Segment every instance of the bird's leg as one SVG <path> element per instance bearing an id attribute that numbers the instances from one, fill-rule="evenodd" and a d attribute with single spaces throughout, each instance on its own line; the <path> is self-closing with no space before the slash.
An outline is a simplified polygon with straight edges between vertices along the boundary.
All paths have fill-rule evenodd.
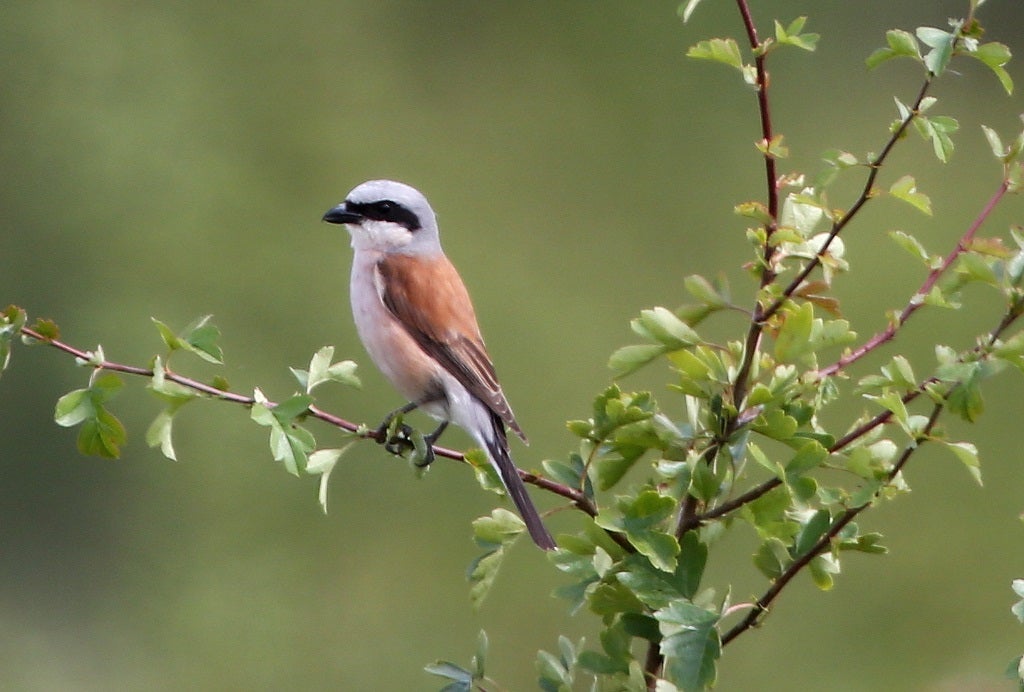
<path id="1" fill-rule="evenodd" d="M 426 445 L 426 452 L 422 461 L 415 463 L 418 468 L 424 468 L 430 465 L 435 459 L 435 455 L 433 449 L 434 445 L 449 425 L 449 421 L 442 421 L 434 431 L 423 438 Z"/>
<path id="2" fill-rule="evenodd" d="M 379 443 L 384 444 L 386 450 L 393 454 L 400 455 L 404 447 L 411 444 L 409 440 L 412 430 L 404 421 L 399 427 L 398 434 L 389 438 L 388 433 L 395 416 L 404 415 L 418 408 L 418 402 L 411 402 L 389 413 L 374 433 L 374 439 Z"/>

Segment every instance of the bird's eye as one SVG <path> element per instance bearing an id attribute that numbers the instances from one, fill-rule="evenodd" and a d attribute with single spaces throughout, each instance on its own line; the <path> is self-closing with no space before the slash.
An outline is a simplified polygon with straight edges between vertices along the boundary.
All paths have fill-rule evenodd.
<path id="1" fill-rule="evenodd" d="M 390 201 L 385 200 L 378 202 L 376 206 L 381 214 L 387 214 L 393 211 L 395 205 Z"/>

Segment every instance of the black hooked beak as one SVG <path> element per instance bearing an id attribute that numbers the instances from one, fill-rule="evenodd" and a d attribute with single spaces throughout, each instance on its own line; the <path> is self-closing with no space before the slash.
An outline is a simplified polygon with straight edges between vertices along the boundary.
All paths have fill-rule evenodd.
<path id="1" fill-rule="evenodd" d="M 363 216 L 347 209 L 346 204 L 344 202 L 329 210 L 323 215 L 322 220 L 334 224 L 358 224 L 365 220 Z"/>

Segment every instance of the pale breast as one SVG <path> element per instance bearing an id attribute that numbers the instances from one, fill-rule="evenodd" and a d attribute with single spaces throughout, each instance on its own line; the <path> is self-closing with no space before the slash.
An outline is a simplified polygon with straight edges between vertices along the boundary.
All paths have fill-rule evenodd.
<path id="1" fill-rule="evenodd" d="M 419 401 L 437 384 L 439 366 L 436 361 L 426 355 L 383 303 L 377 287 L 376 257 L 369 253 L 357 253 L 353 265 L 350 288 L 351 302 L 354 320 L 360 339 L 374 363 L 402 395 L 410 401 Z"/>

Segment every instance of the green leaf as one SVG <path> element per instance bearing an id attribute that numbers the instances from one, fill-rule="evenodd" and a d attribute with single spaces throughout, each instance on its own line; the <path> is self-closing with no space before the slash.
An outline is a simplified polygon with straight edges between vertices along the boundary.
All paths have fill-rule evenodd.
<path id="1" fill-rule="evenodd" d="M 966 378 L 960 381 L 949 393 L 947 399 L 947 405 L 951 411 L 955 413 L 968 422 L 976 422 L 984 410 L 984 402 L 981 391 L 980 380 L 981 374 L 980 367 L 973 367 Z"/>
<path id="2" fill-rule="evenodd" d="M 477 646 L 475 653 L 471 660 L 471 664 L 473 668 L 474 679 L 482 679 L 485 674 L 485 666 L 489 645 L 488 637 L 485 630 L 481 629 L 478 635 Z"/>
<path id="3" fill-rule="evenodd" d="M 691 469 L 690 476 L 689 493 L 701 501 L 708 503 L 716 498 L 722 490 L 722 479 L 716 471 L 726 467 L 722 465 L 711 465 L 698 461 Z"/>
<path id="4" fill-rule="evenodd" d="M 683 690 L 704 690 L 714 685 L 717 675 L 717 661 L 721 654 L 721 640 L 716 626 L 719 619 L 718 614 L 684 601 L 675 601 L 667 607 L 654 612 L 662 637 L 660 651 L 664 659 L 663 677 Z"/>
<path id="5" fill-rule="evenodd" d="M 584 487 L 586 481 L 585 474 L 587 470 L 581 457 L 577 454 L 571 454 L 568 462 L 545 460 L 541 463 L 548 477 L 557 482 L 576 488 Z"/>
<path id="6" fill-rule="evenodd" d="M 324 346 L 312 357 L 307 371 L 289 368 L 308 394 L 317 386 L 325 382 L 332 381 L 357 388 L 361 387 L 361 382 L 356 374 L 357 364 L 353 361 L 347 360 L 331 364 L 335 348 L 331 346 Z"/>
<path id="7" fill-rule="evenodd" d="M 637 344 L 622 347 L 616 350 L 609 359 L 608 367 L 613 371 L 616 378 L 623 377 L 640 369 L 666 352 L 666 348 L 662 345 L 652 344 Z"/>
<path id="8" fill-rule="evenodd" d="M 598 584 L 591 592 L 588 599 L 590 610 L 595 614 L 603 617 L 623 613 L 639 613 L 644 612 L 644 605 L 631 589 L 619 582 L 607 582 Z"/>
<path id="9" fill-rule="evenodd" d="M 752 425 L 753 430 L 767 437 L 785 442 L 790 440 L 794 437 L 799 425 L 796 419 L 777 408 L 770 408 L 757 418 Z"/>
<path id="10" fill-rule="evenodd" d="M 559 645 L 559 657 L 542 650 L 538 652 L 537 665 L 539 676 L 538 682 L 541 689 L 547 692 L 569 692 L 571 689 L 578 661 L 577 648 L 567 637 L 560 636 L 558 641 Z M 579 646 L 581 648 L 584 643 L 581 639 Z"/>
<path id="11" fill-rule="evenodd" d="M 276 405 L 272 410 L 274 416 L 284 424 L 287 424 L 307 411 L 309 406 L 312 402 L 312 397 L 305 395 L 295 395 Z"/>
<path id="12" fill-rule="evenodd" d="M 840 535 L 840 542 L 837 547 L 842 550 L 850 550 L 872 554 L 885 554 L 889 551 L 885 546 L 881 544 L 882 536 L 880 533 L 868 533 L 849 536 Z M 847 528 L 855 525 L 850 524 Z"/>
<path id="13" fill-rule="evenodd" d="M 783 144 L 784 136 L 779 134 L 773 136 L 769 141 L 762 140 L 755 143 L 755 147 L 764 155 L 770 158 L 777 159 L 787 158 L 789 155 L 789 150 L 787 146 Z"/>
<path id="14" fill-rule="evenodd" d="M 814 33 L 808 33 L 804 34 L 800 33 L 805 25 L 807 18 L 806 16 L 801 16 L 794 20 L 787 27 L 783 27 L 776 19 L 775 24 L 776 41 L 781 45 L 790 45 L 808 51 L 814 51 L 821 35 Z"/>
<path id="15" fill-rule="evenodd" d="M 886 32 L 887 47 L 878 49 L 867 58 L 866 62 L 868 69 L 873 69 L 883 62 L 898 57 L 907 57 L 912 58 L 920 62 L 922 60 L 917 41 L 911 33 L 901 30 L 891 30 Z"/>
<path id="16" fill-rule="evenodd" d="M 103 403 L 114 397 L 120 390 L 123 386 L 123 382 L 116 374 L 109 372 L 94 371 L 89 388 L 96 403 Z"/>
<path id="17" fill-rule="evenodd" d="M 679 590 L 683 597 L 692 599 L 697 593 L 702 579 L 708 556 L 708 546 L 701 542 L 696 531 L 688 531 L 683 537 L 680 546 L 680 559 L 672 582 Z"/>
<path id="18" fill-rule="evenodd" d="M 255 401 L 251 407 L 250 418 L 260 425 L 270 428 L 270 446 L 274 459 L 283 463 L 287 471 L 297 476 L 306 468 L 308 455 L 316 446 L 315 439 L 309 431 L 295 424 L 294 420 L 308 409 L 311 397 L 304 395 L 296 395 L 286 401 L 271 408 L 268 401 L 261 391 L 257 389 L 254 394 Z"/>
<path id="19" fill-rule="evenodd" d="M 783 485 L 777 487 L 771 491 L 766 493 L 756 500 L 747 504 L 741 511 L 740 515 L 752 524 L 762 538 L 773 537 L 789 541 L 796 532 L 796 524 L 786 515 L 792 503 L 792 497 L 787 487 Z"/>
<path id="20" fill-rule="evenodd" d="M 432 664 L 429 664 L 423 668 L 428 673 L 452 681 L 443 688 L 442 692 L 471 692 L 474 680 L 473 674 L 469 671 L 451 662 L 439 660 Z"/>
<path id="21" fill-rule="evenodd" d="M 930 198 L 926 195 L 917 191 L 915 179 L 911 175 L 906 175 L 895 181 L 888 192 L 894 197 L 906 202 L 917 209 L 930 216 L 932 214 Z"/>
<path id="22" fill-rule="evenodd" d="M 822 509 L 812 513 L 802 526 L 794 545 L 792 553 L 792 558 L 797 559 L 807 554 L 828 530 L 831 524 L 831 517 L 828 510 Z"/>
<path id="23" fill-rule="evenodd" d="M 192 324 L 186 327 L 183 338 L 187 349 L 203 359 L 216 364 L 223 364 L 223 353 L 220 346 L 216 343 L 220 336 L 219 329 L 208 322 L 213 316 L 208 315 L 200 318 Z"/>
<path id="24" fill-rule="evenodd" d="M 21 329 L 27 320 L 27 315 L 25 311 L 12 305 L 6 308 L 0 315 L 0 376 L 5 371 L 9 364 L 11 352 L 11 345 L 15 337 L 20 334 Z"/>
<path id="25" fill-rule="evenodd" d="M 355 442 L 354 440 L 340 448 L 316 450 L 309 455 L 306 465 L 306 473 L 313 475 L 321 475 L 318 497 L 322 510 L 326 514 L 328 510 L 328 490 L 329 478 L 337 463 L 344 454 Z"/>
<path id="26" fill-rule="evenodd" d="M 216 342 L 220 335 L 219 330 L 209 322 L 213 315 L 207 315 L 199 318 L 185 328 L 181 334 L 177 335 L 164 323 L 155 318 L 151 318 L 165 344 L 170 351 L 183 350 L 190 352 L 209 362 L 217 364 L 223 364 L 223 352 Z"/>
<path id="27" fill-rule="evenodd" d="M 60 335 L 60 331 L 58 326 L 54 321 L 49 319 L 39 318 L 33 323 L 32 328 L 41 337 L 43 341 L 48 342 L 58 339 Z M 31 342 L 36 343 L 35 338 Z"/>
<path id="28" fill-rule="evenodd" d="M 685 5 L 679 5 L 678 12 L 684 23 L 688 22 L 693 13 L 702 0 L 688 0 Z"/>
<path id="29" fill-rule="evenodd" d="M 917 380 L 913 372 L 912 366 L 907 358 L 901 355 L 895 355 L 889 365 L 882 367 L 882 371 L 893 384 L 901 387 L 909 391 L 917 387 Z"/>
<path id="30" fill-rule="evenodd" d="M 617 456 L 605 456 L 592 465 L 597 487 L 600 491 L 606 491 L 618 484 L 625 475 L 635 464 L 647 450 L 638 446 L 627 455 Z M 571 487 L 581 487 L 579 483 Z"/>
<path id="31" fill-rule="evenodd" d="M 896 29 L 887 31 L 886 36 L 887 42 L 889 46 L 897 55 L 921 59 L 921 55 L 919 49 L 917 41 L 912 34 L 903 30 Z"/>
<path id="32" fill-rule="evenodd" d="M 168 349 L 172 351 L 183 347 L 182 346 L 181 342 L 170 327 L 161 321 L 154 317 L 151 317 L 152 322 L 154 323 L 161 337 Z"/>
<path id="33" fill-rule="evenodd" d="M 126 442 L 126 432 L 124 427 L 118 419 L 106 409 L 97 404 L 94 416 L 84 421 L 78 435 L 77 444 L 79 450 L 82 454 L 100 456 L 106 458 L 118 458 L 120 454 L 120 447 Z"/>
<path id="34" fill-rule="evenodd" d="M 148 446 L 153 447 L 159 446 L 163 455 L 167 458 L 172 460 L 176 460 L 176 455 L 173 447 L 172 438 L 172 429 L 174 413 L 166 409 L 159 412 L 147 429 L 145 436 L 145 440 Z"/>
<path id="35" fill-rule="evenodd" d="M 701 41 L 687 51 L 687 57 L 717 61 L 740 70 L 743 70 L 743 62 L 738 43 L 733 39 L 715 38 Z"/>
<path id="36" fill-rule="evenodd" d="M 539 673 L 538 685 L 542 692 L 571 692 L 572 675 L 561 663 L 558 658 L 541 649 L 538 653 L 536 665 Z"/>
<path id="37" fill-rule="evenodd" d="M 1005 672 L 1005 677 L 1016 682 L 1018 692 L 1024 691 L 1024 655 L 1013 658 Z"/>
<path id="38" fill-rule="evenodd" d="M 805 194 L 799 193 L 790 193 L 784 200 L 779 222 L 780 229 L 788 229 L 797 232 L 797 238 L 793 238 L 793 245 L 810 237 L 826 218 L 827 211 L 821 202 Z M 775 237 L 781 239 L 777 234 Z"/>
<path id="39" fill-rule="evenodd" d="M 834 584 L 834 575 L 839 573 L 840 569 L 839 563 L 833 554 L 829 553 L 824 553 L 813 558 L 808 566 L 811 577 L 817 587 L 824 591 L 830 590 Z"/>
<path id="40" fill-rule="evenodd" d="M 69 427 L 81 424 L 77 440 L 77 447 L 81 453 L 109 458 L 118 458 L 122 447 L 126 440 L 126 431 L 120 421 L 104 407 L 104 403 L 115 395 L 123 385 L 120 379 L 112 373 L 106 373 L 96 370 L 90 380 L 90 387 L 83 389 L 75 390 L 61 397 L 56 404 L 54 417 L 56 422 L 63 427 Z"/>
<path id="41" fill-rule="evenodd" d="M 829 452 L 818 441 L 811 441 L 802 446 L 790 461 L 785 465 L 785 471 L 787 482 L 792 482 L 797 478 L 818 467 L 828 458 Z"/>
<path id="42" fill-rule="evenodd" d="M 680 544 L 681 548 L 675 571 L 668 573 L 653 566 L 650 561 L 634 555 L 619 563 L 622 569 L 615 574 L 616 579 L 628 588 L 647 607 L 657 609 L 665 607 L 674 600 L 681 598 L 692 598 L 697 594 L 708 556 L 708 547 L 700 541 L 695 530 L 685 533 Z"/>
<path id="43" fill-rule="evenodd" d="M 652 309 L 642 310 L 639 318 L 631 322 L 631 326 L 636 333 L 661 343 L 669 349 L 674 350 L 695 345 L 701 341 L 698 333 L 669 310 L 663 307 L 656 307 Z"/>
<path id="44" fill-rule="evenodd" d="M 470 565 L 467 576 L 471 584 L 470 593 L 470 600 L 474 609 L 479 609 L 488 594 L 506 554 L 506 550 L 525 531 L 525 524 L 516 514 L 502 508 L 496 508 L 488 516 L 480 517 L 473 522 L 474 540 L 485 552 L 476 558 Z"/>
<path id="45" fill-rule="evenodd" d="M 946 448 L 950 450 L 964 465 L 973 478 L 980 486 L 982 482 L 980 470 L 980 465 L 977 448 L 974 444 L 967 442 L 947 442 L 940 440 Z"/>
<path id="46" fill-rule="evenodd" d="M 910 254 L 920 260 L 930 269 L 936 268 L 936 262 L 942 263 L 940 258 L 929 255 L 921 243 L 914 237 L 902 231 L 891 231 L 888 236 Z"/>
<path id="47" fill-rule="evenodd" d="M 896 392 L 888 391 L 879 396 L 865 395 L 866 398 L 879 404 L 892 413 L 895 420 L 903 429 L 909 431 L 909 415 L 905 405 L 900 396 Z"/>
<path id="48" fill-rule="evenodd" d="M 145 437 L 146 442 L 149 447 L 160 447 L 162 453 L 167 459 L 176 460 L 176 454 L 173 446 L 172 433 L 174 417 L 183 406 L 199 397 L 197 392 L 166 378 L 167 372 L 159 356 L 154 359 L 153 374 L 148 387 L 156 396 L 166 402 L 166 406 L 164 410 L 158 413 L 147 430 Z"/>
<path id="49" fill-rule="evenodd" d="M 841 169 L 845 169 L 860 165 L 860 160 L 852 153 L 842 150 L 835 149 L 826 151 L 822 155 L 822 159 L 829 165 Z"/>
<path id="50" fill-rule="evenodd" d="M 992 128 L 985 125 L 981 125 L 984 134 L 993 154 L 996 158 L 1001 160 L 1009 154 L 1008 149 L 1004 146 L 998 133 Z"/>
<path id="51" fill-rule="evenodd" d="M 767 577 L 773 580 L 779 577 L 792 560 L 790 553 L 785 543 L 777 537 L 769 537 L 763 541 L 753 558 L 755 566 Z"/>
<path id="52" fill-rule="evenodd" d="M 698 275 L 689 275 L 684 280 L 684 288 L 694 297 L 706 305 L 717 308 L 723 308 L 728 307 L 729 301 L 712 283 L 702 276 Z"/>
<path id="53" fill-rule="evenodd" d="M 768 207 L 761 202 L 755 201 L 751 201 L 738 204 L 734 207 L 734 212 L 738 215 L 755 220 L 767 226 L 773 225 L 776 222 L 769 212 Z"/>
<path id="54" fill-rule="evenodd" d="M 928 117 L 920 115 L 914 121 L 915 128 L 924 139 L 931 141 L 935 155 L 943 163 L 948 162 L 955 148 L 950 135 L 959 130 L 959 122 L 953 118 L 945 116 L 932 116 Z"/>
<path id="55" fill-rule="evenodd" d="M 666 572 L 673 572 L 677 565 L 677 557 L 681 549 L 675 537 L 665 531 L 664 524 L 673 514 L 676 504 L 675 499 L 660 494 L 654 490 L 644 490 L 635 497 L 617 497 L 618 516 L 609 515 L 605 510 L 599 513 L 595 520 L 600 527 L 613 531 L 624 532 L 639 552 L 647 557 L 655 567 Z"/>
<path id="56" fill-rule="evenodd" d="M 1012 589 L 1021 600 L 1014 604 L 1011 610 L 1012 612 L 1023 625 L 1024 623 L 1024 579 L 1015 579 L 1012 583 Z"/>
<path id="57" fill-rule="evenodd" d="M 55 407 L 54 419 L 57 424 L 63 427 L 71 427 L 94 415 L 94 410 L 88 389 L 77 389 L 60 397 Z"/>
<path id="58" fill-rule="evenodd" d="M 200 396 L 199 392 L 184 386 L 167 378 L 167 371 L 158 355 L 154 360 L 153 369 L 153 375 L 147 387 L 159 398 L 169 404 L 173 404 L 177 407 Z"/>
<path id="59" fill-rule="evenodd" d="M 813 322 L 813 304 L 805 303 L 794 309 L 786 309 L 779 312 L 784 318 L 775 341 L 774 356 L 780 362 L 794 362 L 808 350 Z"/>
<path id="60" fill-rule="evenodd" d="M 931 27 L 919 27 L 916 31 L 917 38 L 932 49 L 924 57 L 924 62 L 930 73 L 936 76 L 943 74 L 953 54 L 953 50 L 959 33 L 960 25 L 956 25 L 950 33 Z"/>
<path id="61" fill-rule="evenodd" d="M 976 50 L 967 53 L 980 61 L 991 69 L 1008 95 L 1012 94 L 1014 85 L 1011 77 L 1004 67 L 1011 58 L 1011 51 L 1006 45 L 996 42 L 990 42 L 979 46 Z"/>

